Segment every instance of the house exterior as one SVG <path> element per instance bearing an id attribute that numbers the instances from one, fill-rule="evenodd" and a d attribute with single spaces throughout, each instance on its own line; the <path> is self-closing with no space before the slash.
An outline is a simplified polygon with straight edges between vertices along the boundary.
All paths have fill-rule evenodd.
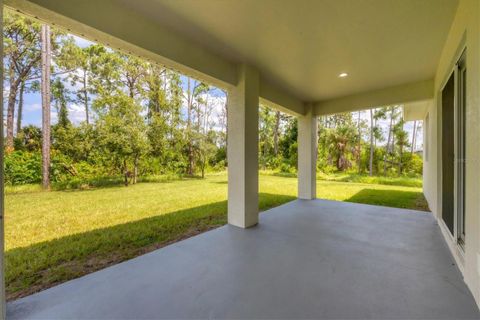
<path id="1" fill-rule="evenodd" d="M 258 222 L 258 106 L 260 101 L 296 116 L 299 122 L 298 149 L 298 198 L 307 200 L 316 198 L 316 116 L 396 104 L 404 104 L 406 120 L 424 120 L 424 194 L 467 286 L 480 306 L 480 151 L 478 144 L 480 133 L 480 0 L 392 0 L 292 1 L 286 0 L 204 1 L 142 0 L 3 0 L 3 5 L 64 28 L 71 32 L 162 64 L 226 89 L 229 93 L 228 120 L 228 160 L 229 164 L 228 201 L 228 219 L 230 224 L 242 228 L 254 227 Z M 338 78 L 341 73 L 348 73 L 347 77 Z"/>
<path id="2" fill-rule="evenodd" d="M 432 212 L 437 219 L 447 242 L 463 274 L 465 281 L 479 304 L 480 300 L 480 260 L 479 233 L 480 223 L 479 219 L 480 205 L 478 194 L 479 188 L 479 149 L 477 145 L 477 138 L 479 134 L 478 118 L 480 109 L 480 3 L 476 1 L 460 1 L 440 58 L 435 74 L 433 86 L 433 98 L 428 104 L 422 117 L 428 126 L 425 130 L 424 143 L 428 150 L 424 157 L 424 192 Z M 452 73 L 454 78 L 454 99 L 455 107 L 453 137 L 447 135 L 444 120 L 452 116 L 451 110 L 446 110 L 448 107 L 445 87 L 452 78 Z M 463 141 L 464 147 L 463 156 L 459 149 L 461 144 L 458 140 L 460 134 L 458 110 L 461 104 L 464 109 L 463 121 L 464 133 Z M 447 220 L 447 198 L 453 203 L 454 211 L 463 205 L 463 212 L 454 212 L 453 217 Z M 453 159 L 455 175 L 449 181 L 444 177 L 448 174 L 444 170 Z M 454 150 L 454 155 L 446 159 L 445 154 Z M 447 189 L 454 192 L 447 192 L 446 184 L 452 184 L 452 179 L 454 186 Z M 464 231 L 460 226 L 463 213 Z M 462 182 L 465 186 L 459 195 Z M 459 172 L 460 165 L 464 167 L 463 172 Z M 454 146 L 448 146 L 454 140 Z M 466 74 L 461 75 L 466 67 Z M 464 98 L 460 92 L 465 91 Z"/>

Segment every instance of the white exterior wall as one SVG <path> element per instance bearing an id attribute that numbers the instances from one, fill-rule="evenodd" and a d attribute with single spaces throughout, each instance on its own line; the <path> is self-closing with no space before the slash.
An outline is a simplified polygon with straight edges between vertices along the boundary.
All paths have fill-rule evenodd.
<path id="1" fill-rule="evenodd" d="M 428 105 L 428 111 L 425 116 L 424 120 L 423 139 L 424 148 L 423 157 L 423 189 L 425 197 L 429 204 L 430 209 L 436 216 L 437 208 L 437 168 L 436 163 L 437 165 L 436 130 L 436 109 L 432 107 L 435 105 L 433 102 Z"/>
<path id="2" fill-rule="evenodd" d="M 428 149 L 424 164 L 424 192 L 431 210 L 438 220 L 441 229 L 454 256 L 468 286 L 472 292 L 478 304 L 480 305 L 480 288 L 479 284 L 480 272 L 480 218 L 480 196 L 479 192 L 480 184 L 480 149 L 478 142 L 480 135 L 480 7 L 480 0 L 460 0 L 456 15 L 441 55 L 435 78 L 435 99 L 428 109 L 429 125 L 425 132 L 425 143 Z M 441 136 L 441 91 L 444 84 L 450 75 L 464 47 L 467 47 L 467 84 L 466 119 L 466 201 L 465 205 L 466 213 L 466 243 L 464 252 L 459 248 L 445 226 L 441 217 L 441 149 L 442 145 Z"/>

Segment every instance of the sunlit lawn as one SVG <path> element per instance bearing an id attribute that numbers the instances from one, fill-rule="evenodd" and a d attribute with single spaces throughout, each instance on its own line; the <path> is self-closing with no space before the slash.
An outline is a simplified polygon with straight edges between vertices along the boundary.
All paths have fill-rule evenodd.
<path id="1" fill-rule="evenodd" d="M 206 179 L 188 179 L 156 183 L 142 183 L 127 187 L 122 186 L 79 191 L 28 192 L 28 188 L 13 190 L 6 195 L 6 283 L 9 300 L 25 295 L 155 249 L 170 243 L 225 224 L 226 220 L 227 174 L 208 175 Z M 318 181 L 318 198 L 375 204 L 405 208 L 425 209 L 421 188 L 331 181 Z M 260 209 L 264 210 L 295 199 L 297 190 L 297 178 L 260 175 Z"/>

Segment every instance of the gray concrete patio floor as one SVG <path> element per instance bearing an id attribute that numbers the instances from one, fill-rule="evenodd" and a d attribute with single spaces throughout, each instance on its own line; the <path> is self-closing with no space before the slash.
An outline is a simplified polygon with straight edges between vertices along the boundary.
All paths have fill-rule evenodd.
<path id="1" fill-rule="evenodd" d="M 457 268 L 434 218 L 428 213 L 375 206 L 321 200 L 307 201 L 297 200 L 263 213 L 258 226 L 247 230 L 226 226 L 180 242 L 8 304 L 6 313 L 9 318 L 61 319 L 180 318 L 385 318 L 459 319 L 464 318 L 479 318 L 478 309 Z"/>

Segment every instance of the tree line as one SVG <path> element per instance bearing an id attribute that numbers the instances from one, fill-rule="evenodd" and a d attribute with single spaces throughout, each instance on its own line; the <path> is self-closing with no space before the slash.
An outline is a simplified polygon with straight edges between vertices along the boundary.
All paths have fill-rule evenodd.
<path id="1" fill-rule="evenodd" d="M 326 173 L 344 172 L 354 174 L 365 174 L 379 176 L 421 176 L 423 168 L 422 154 L 415 149 L 422 123 L 414 121 L 410 139 L 403 119 L 401 106 L 388 106 L 364 111 L 340 113 L 332 115 L 320 116 L 318 120 L 318 147 L 317 166 L 320 171 Z M 260 119 L 259 136 L 259 164 L 261 169 L 277 169 L 284 172 L 295 173 L 297 161 L 297 123 L 295 118 L 261 106 L 259 114 Z"/>
<path id="2" fill-rule="evenodd" d="M 326 172 L 337 171 L 346 171 L 363 174 L 390 176 L 399 176 L 403 175 L 418 176 L 422 174 L 423 162 L 421 153 L 416 153 L 417 137 L 421 129 L 421 122 L 414 121 L 411 141 L 405 127 L 405 122 L 403 118 L 401 106 L 388 106 L 380 108 L 376 108 L 363 112 L 362 111 L 319 117 L 319 168 Z"/>
<path id="3" fill-rule="evenodd" d="M 161 66 L 98 44 L 79 45 L 74 37 L 66 33 L 19 14 L 6 11 L 4 17 L 4 71 L 6 117 L 5 162 L 5 180 L 10 184 L 42 183 L 47 190 L 51 183 L 67 187 L 107 183 L 136 183 L 139 179 L 162 175 L 197 175 L 203 177 L 208 170 L 224 170 L 227 164 L 227 95 L 225 91 Z M 418 172 L 417 156 L 412 152 L 406 152 L 409 142 L 397 106 L 372 110 L 370 124 L 353 113 L 348 113 L 319 118 L 319 168 L 324 171 L 351 171 L 356 166 L 358 172 L 374 174 L 408 174 Z M 295 173 L 297 164 L 297 123 L 295 118 L 260 105 L 259 114 L 259 168 Z M 25 113 L 25 96 L 40 95 L 42 103 L 42 126 L 23 125 Z M 381 119 L 390 121 L 387 142 L 381 146 L 376 143 L 383 142 L 385 134 L 376 123 Z M 70 112 L 72 105 L 82 109 L 82 121 L 73 121 Z M 57 121 L 50 119 L 53 110 Z"/>
<path id="4" fill-rule="evenodd" d="M 210 99 L 225 96 L 225 92 L 161 66 L 111 49 L 99 44 L 92 44 L 82 47 L 77 44 L 74 37 L 19 14 L 8 12 L 4 15 L 5 73 L 5 82 L 8 88 L 6 107 L 6 181 L 13 184 L 43 182 L 45 189 L 50 187 L 50 177 L 54 182 L 71 181 L 84 181 L 99 177 L 123 177 L 126 184 L 136 183 L 139 176 L 173 173 L 204 175 L 208 166 L 221 167 L 225 166 L 226 144 L 226 105 L 221 106 L 220 115 Z M 40 93 L 42 104 L 42 126 L 22 125 L 24 114 L 24 96 L 30 93 Z M 68 105 L 82 106 L 84 113 L 84 121 L 77 123 L 71 122 Z M 53 125 L 49 119 L 52 110 L 56 111 L 57 121 Z"/>

